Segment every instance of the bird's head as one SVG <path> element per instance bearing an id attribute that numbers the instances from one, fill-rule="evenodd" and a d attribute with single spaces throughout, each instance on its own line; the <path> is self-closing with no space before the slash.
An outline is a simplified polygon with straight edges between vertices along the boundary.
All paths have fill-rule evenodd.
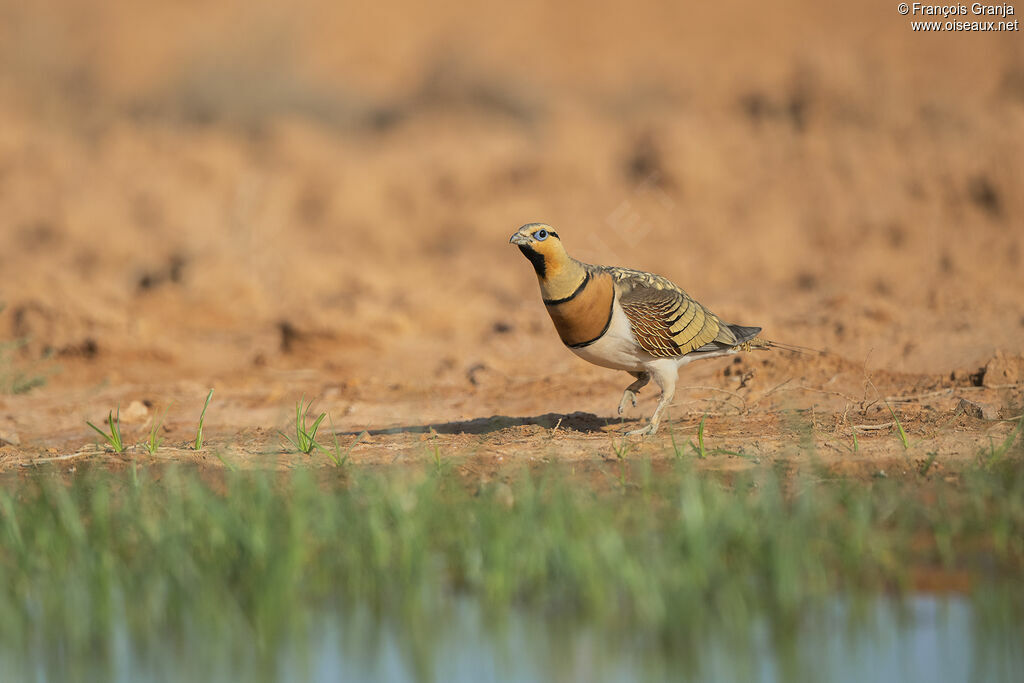
<path id="1" fill-rule="evenodd" d="M 560 270 L 570 259 L 558 235 L 551 226 L 540 223 L 532 223 L 523 226 L 513 233 L 509 243 L 517 245 L 520 250 L 530 261 L 540 279 L 544 280 L 550 277 Z"/>

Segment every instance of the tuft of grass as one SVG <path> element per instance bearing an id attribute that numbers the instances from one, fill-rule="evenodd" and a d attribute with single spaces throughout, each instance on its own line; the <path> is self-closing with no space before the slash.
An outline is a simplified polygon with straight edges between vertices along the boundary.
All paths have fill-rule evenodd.
<path id="1" fill-rule="evenodd" d="M 636 446 L 636 444 L 631 442 L 626 438 L 624 437 L 617 443 L 613 436 L 611 440 L 611 446 L 616 458 L 620 461 L 624 460 Z"/>
<path id="2" fill-rule="evenodd" d="M 438 433 L 431 426 L 429 431 L 431 444 L 432 457 L 436 472 L 441 473 L 443 464 L 441 458 L 440 447 L 438 444 Z"/>
<path id="3" fill-rule="evenodd" d="M 162 443 L 163 439 L 160 431 L 169 409 L 169 405 L 164 411 L 163 415 L 158 418 L 154 415 L 154 419 L 148 435 L 147 441 L 142 444 L 147 453 L 152 456 L 156 453 Z"/>
<path id="4" fill-rule="evenodd" d="M 674 431 L 670 426 L 669 430 L 670 440 L 672 447 L 672 451 L 673 455 L 677 460 L 683 456 L 683 451 L 678 445 L 675 435 Z"/>
<path id="5" fill-rule="evenodd" d="M 194 450 L 201 450 L 203 445 L 203 431 L 205 414 L 211 402 L 214 391 L 211 387 L 209 391 L 200 416 L 196 436 L 194 442 Z"/>
<path id="6" fill-rule="evenodd" d="M 897 427 L 899 437 L 901 441 L 904 450 L 909 449 L 909 441 L 908 436 L 900 420 L 895 411 L 889 403 L 888 401 L 883 401 L 885 405 L 888 409 Z"/>
<path id="7" fill-rule="evenodd" d="M 115 412 L 111 410 L 108 414 L 108 422 L 109 433 L 101 429 L 91 422 L 87 420 L 87 425 L 97 432 L 113 449 L 117 453 L 122 453 L 125 449 L 119 422 L 119 404 Z"/>
<path id="8" fill-rule="evenodd" d="M 362 439 L 368 435 L 367 430 L 359 433 L 343 454 L 339 443 L 336 430 L 333 424 L 333 421 L 328 414 L 328 419 L 330 423 L 333 442 L 333 446 L 332 450 L 322 449 L 337 467 L 342 467 L 346 465 L 349 459 L 351 452 Z"/>
<path id="9" fill-rule="evenodd" d="M 316 441 L 316 435 L 322 422 L 326 418 L 326 413 L 322 413 L 316 418 L 311 427 L 307 426 L 308 411 L 312 405 L 312 399 L 307 405 L 302 396 L 296 406 L 295 429 L 296 435 L 294 439 L 279 430 L 279 434 L 289 441 L 299 452 L 309 455 L 314 449 L 327 450 Z"/>
<path id="10" fill-rule="evenodd" d="M 699 459 L 704 459 L 709 455 L 728 455 L 748 458 L 752 457 L 751 455 L 740 451 L 734 451 L 723 448 L 708 449 L 704 437 L 707 414 L 704 414 L 698 424 L 696 436 L 696 442 L 690 440 L 687 444 L 693 451 Z M 674 432 L 670 432 L 670 438 L 674 456 L 678 459 L 682 458 L 685 452 L 685 445 L 680 449 L 675 438 Z"/>
<path id="11" fill-rule="evenodd" d="M 901 441 L 904 450 L 909 450 L 909 439 L 900 419 L 891 405 L 888 401 L 884 399 L 879 391 L 865 371 L 865 375 L 867 383 L 873 390 L 878 400 L 881 400 L 890 413 L 897 427 L 899 437 Z"/>
<path id="12" fill-rule="evenodd" d="M 707 456 L 704 439 L 704 428 L 707 415 L 705 413 L 702 417 L 699 423 L 697 431 L 697 442 L 695 445 L 691 440 L 690 445 L 700 459 L 705 459 Z"/>

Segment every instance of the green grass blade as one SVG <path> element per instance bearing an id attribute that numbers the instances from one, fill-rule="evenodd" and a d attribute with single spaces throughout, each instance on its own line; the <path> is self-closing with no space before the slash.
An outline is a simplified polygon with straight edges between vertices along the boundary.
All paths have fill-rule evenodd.
<path id="1" fill-rule="evenodd" d="M 314 440 L 318 430 L 322 422 L 326 418 L 326 413 L 321 413 L 314 423 L 311 430 L 309 432 L 310 439 Z"/>
<path id="2" fill-rule="evenodd" d="M 707 456 L 704 439 L 704 433 L 705 421 L 707 416 L 705 413 L 702 417 L 699 423 L 697 433 L 697 444 L 689 443 L 696 453 L 699 459 L 705 459 Z"/>
<path id="3" fill-rule="evenodd" d="M 328 418 L 331 428 L 331 433 L 333 444 L 333 451 L 323 450 L 334 463 L 336 467 L 340 467 L 343 463 L 340 451 L 340 447 L 337 436 L 337 433 L 333 424 L 333 420 L 329 415 Z M 358 442 L 360 437 L 356 437 Z"/>
<path id="4" fill-rule="evenodd" d="M 168 412 L 169 406 L 164 411 L 163 416 L 155 417 L 151 426 L 147 442 L 144 445 L 145 449 L 151 456 L 154 455 L 162 444 L 163 438 L 159 433 Z"/>
<path id="5" fill-rule="evenodd" d="M 342 454 L 335 427 L 333 423 L 333 420 L 330 415 L 327 416 L 331 429 L 333 445 L 333 449 L 330 450 L 321 446 L 321 450 L 325 452 L 334 463 L 336 467 L 342 467 L 348 462 L 351 452 L 362 440 L 369 432 L 364 431 L 357 435 L 353 442 L 346 450 L 344 454 Z"/>
<path id="6" fill-rule="evenodd" d="M 674 430 L 670 428 L 669 433 L 674 457 L 678 459 L 682 454 L 679 448 L 674 434 Z"/>
<path id="7" fill-rule="evenodd" d="M 203 443 L 203 431 L 205 414 L 210 404 L 214 390 L 212 387 L 209 391 L 200 416 L 196 435 L 194 443 L 194 450 L 201 450 Z"/>
<path id="8" fill-rule="evenodd" d="M 124 449 L 119 423 L 119 408 L 116 414 L 112 411 L 108 412 L 108 423 L 110 432 L 108 433 L 102 430 L 88 420 L 86 424 L 100 434 L 116 453 L 122 453 Z"/>
<path id="9" fill-rule="evenodd" d="M 299 443 L 298 443 L 282 431 L 278 430 L 278 433 L 288 441 L 296 450 L 301 451 L 302 449 Z"/>
<path id="10" fill-rule="evenodd" d="M 884 402 L 895 422 L 897 427 L 899 436 L 903 446 L 903 450 L 907 450 L 909 447 L 909 441 L 908 436 L 902 425 L 902 424 L 891 405 L 886 401 Z"/>
<path id="11" fill-rule="evenodd" d="M 119 453 L 123 451 L 124 447 L 119 422 L 119 404 L 116 413 L 110 423 L 111 433 L 113 437 L 114 450 Z"/>
<path id="12" fill-rule="evenodd" d="M 106 433 L 88 420 L 86 424 L 96 431 L 100 436 L 104 438 L 106 442 L 112 445 L 111 437 Z"/>

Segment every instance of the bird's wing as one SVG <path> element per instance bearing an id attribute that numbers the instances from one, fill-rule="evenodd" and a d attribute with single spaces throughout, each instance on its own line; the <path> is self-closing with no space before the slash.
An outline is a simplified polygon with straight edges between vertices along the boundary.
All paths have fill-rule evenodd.
<path id="1" fill-rule="evenodd" d="M 639 344 L 645 351 L 656 357 L 678 357 L 696 351 L 720 350 L 738 344 L 736 334 L 714 314 L 669 280 L 658 275 L 622 268 L 607 268 L 615 281 L 619 295 L 619 300 Z"/>

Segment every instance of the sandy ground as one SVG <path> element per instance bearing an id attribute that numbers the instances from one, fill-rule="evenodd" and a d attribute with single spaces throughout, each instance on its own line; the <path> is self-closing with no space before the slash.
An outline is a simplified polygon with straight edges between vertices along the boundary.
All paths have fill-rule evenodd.
<path id="1" fill-rule="evenodd" d="M 0 395 L 0 467 L 131 459 L 100 450 L 86 420 L 100 424 L 118 404 L 127 441 L 142 441 L 154 417 L 166 414 L 158 458 L 271 467 L 329 460 L 286 452 L 279 434 L 302 395 L 330 414 L 339 443 L 355 463 L 428 462 L 435 453 L 484 470 L 505 462 L 666 456 L 691 441 L 704 414 L 709 468 L 740 468 L 766 460 L 816 458 L 855 473 L 954 469 L 1009 433 L 1024 404 L 1024 46 L 1018 33 L 916 35 L 888 3 L 744 2 L 686 8 L 658 2 L 611 6 L 598 13 L 574 3 L 485 5 L 399 3 L 354 11 L 327 2 L 183 4 L 109 1 L 96 8 L 73 2 L 0 3 L 0 340 L 20 341 L 0 366 L 0 388 L 16 373 L 46 378 L 42 387 Z M 614 412 L 628 376 L 588 365 L 562 347 L 542 306 L 531 267 L 507 241 L 515 227 L 532 220 L 553 223 L 573 254 L 586 261 L 642 268 L 668 276 L 729 321 L 763 327 L 768 338 L 825 350 L 824 354 L 755 353 L 685 367 L 667 428 L 655 438 L 628 442 L 619 435 L 653 410 L 657 392 L 648 389 L 623 423 Z M 187 450 L 208 388 L 215 388 L 201 453 Z M 885 398 L 909 434 L 905 450 Z"/>

